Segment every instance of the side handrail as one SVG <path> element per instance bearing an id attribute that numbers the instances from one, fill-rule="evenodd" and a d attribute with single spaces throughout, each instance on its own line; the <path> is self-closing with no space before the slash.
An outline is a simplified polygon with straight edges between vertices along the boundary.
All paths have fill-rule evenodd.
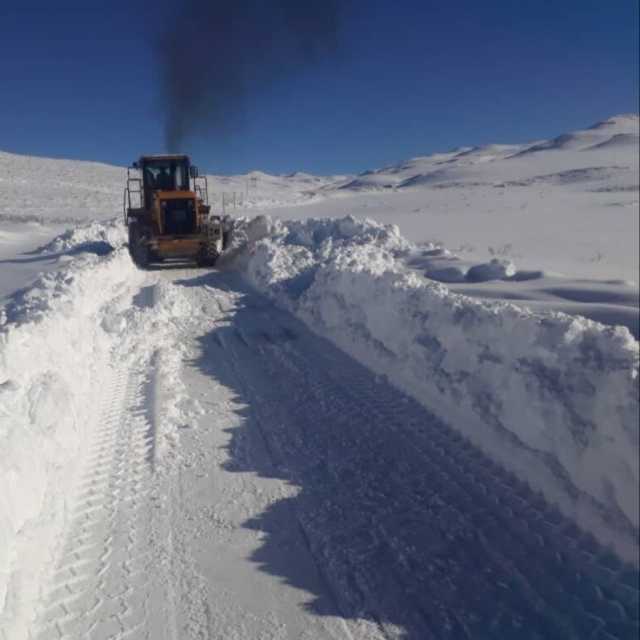
<path id="1" fill-rule="evenodd" d="M 135 178 L 127 177 L 127 184 L 125 188 L 124 195 L 125 222 L 126 222 L 126 210 L 132 208 L 131 198 L 133 194 L 137 195 L 139 199 L 138 208 L 144 208 L 143 198 L 142 181 L 140 178 Z"/>
<path id="2" fill-rule="evenodd" d="M 130 205 L 130 200 L 129 189 L 127 185 L 124 190 L 123 199 L 123 214 L 125 227 L 128 222 L 128 210 L 131 206 L 127 207 L 128 202 Z"/>
<path id="3" fill-rule="evenodd" d="M 144 200 L 143 202 L 144 195 L 142 185 L 142 179 L 139 177 L 132 177 L 131 173 L 132 167 L 127 167 L 127 172 L 126 185 L 123 196 L 123 212 L 125 225 L 128 221 L 128 213 L 132 206 L 131 198 L 133 194 L 137 194 L 139 201 L 138 208 L 144 208 Z"/>
<path id="4" fill-rule="evenodd" d="M 199 197 L 205 205 L 209 205 L 208 190 L 208 181 L 206 175 L 194 177 L 194 190 Z"/>

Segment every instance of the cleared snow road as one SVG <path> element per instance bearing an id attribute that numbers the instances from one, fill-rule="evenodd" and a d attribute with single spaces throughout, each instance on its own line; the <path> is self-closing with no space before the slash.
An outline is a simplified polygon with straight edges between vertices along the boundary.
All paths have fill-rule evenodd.
<path id="1" fill-rule="evenodd" d="M 234 273 L 164 270 L 149 273 L 143 288 L 131 294 L 131 304 L 153 309 L 159 287 L 171 282 L 176 299 L 174 316 L 165 317 L 174 344 L 141 331 L 137 338 L 141 354 L 124 359 L 114 352 L 95 436 L 77 499 L 76 516 L 31 638 L 272 639 L 437 639 L 450 638 L 625 639 L 638 637 L 637 573 L 621 564 L 522 485 L 418 405 L 245 286 Z M 167 397 L 175 397 L 184 417 L 179 442 L 164 428 Z M 174 375 L 176 354 L 180 355 L 179 379 Z"/>

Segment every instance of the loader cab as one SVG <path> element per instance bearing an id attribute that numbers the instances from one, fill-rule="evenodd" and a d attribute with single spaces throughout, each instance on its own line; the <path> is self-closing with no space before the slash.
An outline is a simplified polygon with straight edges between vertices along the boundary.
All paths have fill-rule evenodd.
<path id="1" fill-rule="evenodd" d="M 142 175 L 145 202 L 151 203 L 153 191 L 190 191 L 190 185 L 189 181 L 192 170 L 188 156 L 151 156 L 141 158 L 133 167 L 139 169 Z"/>
<path id="2" fill-rule="evenodd" d="M 143 156 L 127 170 L 127 185 L 125 189 L 125 211 L 138 208 L 148 210 L 153 206 L 155 200 L 154 195 L 160 192 L 187 192 L 194 193 L 198 199 L 208 210 L 208 184 L 206 175 L 200 175 L 197 167 L 191 164 L 188 155 L 155 155 L 151 156 Z"/>
<path id="3" fill-rule="evenodd" d="M 132 167 L 139 174 L 139 178 L 129 179 L 126 194 L 131 193 L 131 182 L 141 190 L 141 208 L 152 223 L 156 233 L 169 236 L 184 236 L 198 234 L 202 225 L 202 219 L 209 213 L 206 175 L 200 178 L 197 168 L 191 164 L 188 155 L 154 155 L 141 157 Z"/>

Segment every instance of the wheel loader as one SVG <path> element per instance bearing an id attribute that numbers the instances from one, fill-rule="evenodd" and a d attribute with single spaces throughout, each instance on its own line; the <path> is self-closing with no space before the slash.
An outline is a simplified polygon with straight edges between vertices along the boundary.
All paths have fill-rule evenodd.
<path id="1" fill-rule="evenodd" d="M 125 222 L 128 228 L 129 251 L 133 261 L 139 268 L 147 268 L 150 264 L 173 259 L 190 260 L 201 266 L 213 266 L 226 246 L 229 237 L 228 220 L 212 214 L 208 199 L 208 188 L 206 176 L 199 176 L 198 170 L 186 155 L 150 155 L 141 157 L 127 170 L 127 183 L 124 194 L 124 208 Z"/>

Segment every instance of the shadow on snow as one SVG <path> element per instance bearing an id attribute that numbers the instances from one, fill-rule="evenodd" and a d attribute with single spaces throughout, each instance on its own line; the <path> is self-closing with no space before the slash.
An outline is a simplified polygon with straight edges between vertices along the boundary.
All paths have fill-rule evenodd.
<path id="1" fill-rule="evenodd" d="M 213 272 L 177 282 L 184 286 L 207 286 L 239 293 L 236 308 L 227 314 L 226 325 L 200 338 L 201 354 L 194 364 L 204 373 L 233 390 L 242 408 L 243 425 L 232 430 L 225 469 L 279 479 L 298 488 L 297 496 L 279 500 L 243 526 L 264 533 L 262 545 L 251 557 L 261 569 L 316 597 L 308 609 L 315 614 L 367 620 L 386 637 L 422 640 L 430 638 L 560 639 L 583 638 L 601 626 L 620 639 L 634 637 L 638 624 L 632 621 L 637 571 L 621 565 L 615 557 L 545 504 L 543 499 L 491 461 L 418 404 L 247 287 L 235 274 Z M 282 547 L 283 527 L 298 530 L 314 561 L 316 576 L 292 565 Z M 614 583 L 609 574 L 622 578 Z M 269 455 L 256 455 L 257 448 Z"/>

